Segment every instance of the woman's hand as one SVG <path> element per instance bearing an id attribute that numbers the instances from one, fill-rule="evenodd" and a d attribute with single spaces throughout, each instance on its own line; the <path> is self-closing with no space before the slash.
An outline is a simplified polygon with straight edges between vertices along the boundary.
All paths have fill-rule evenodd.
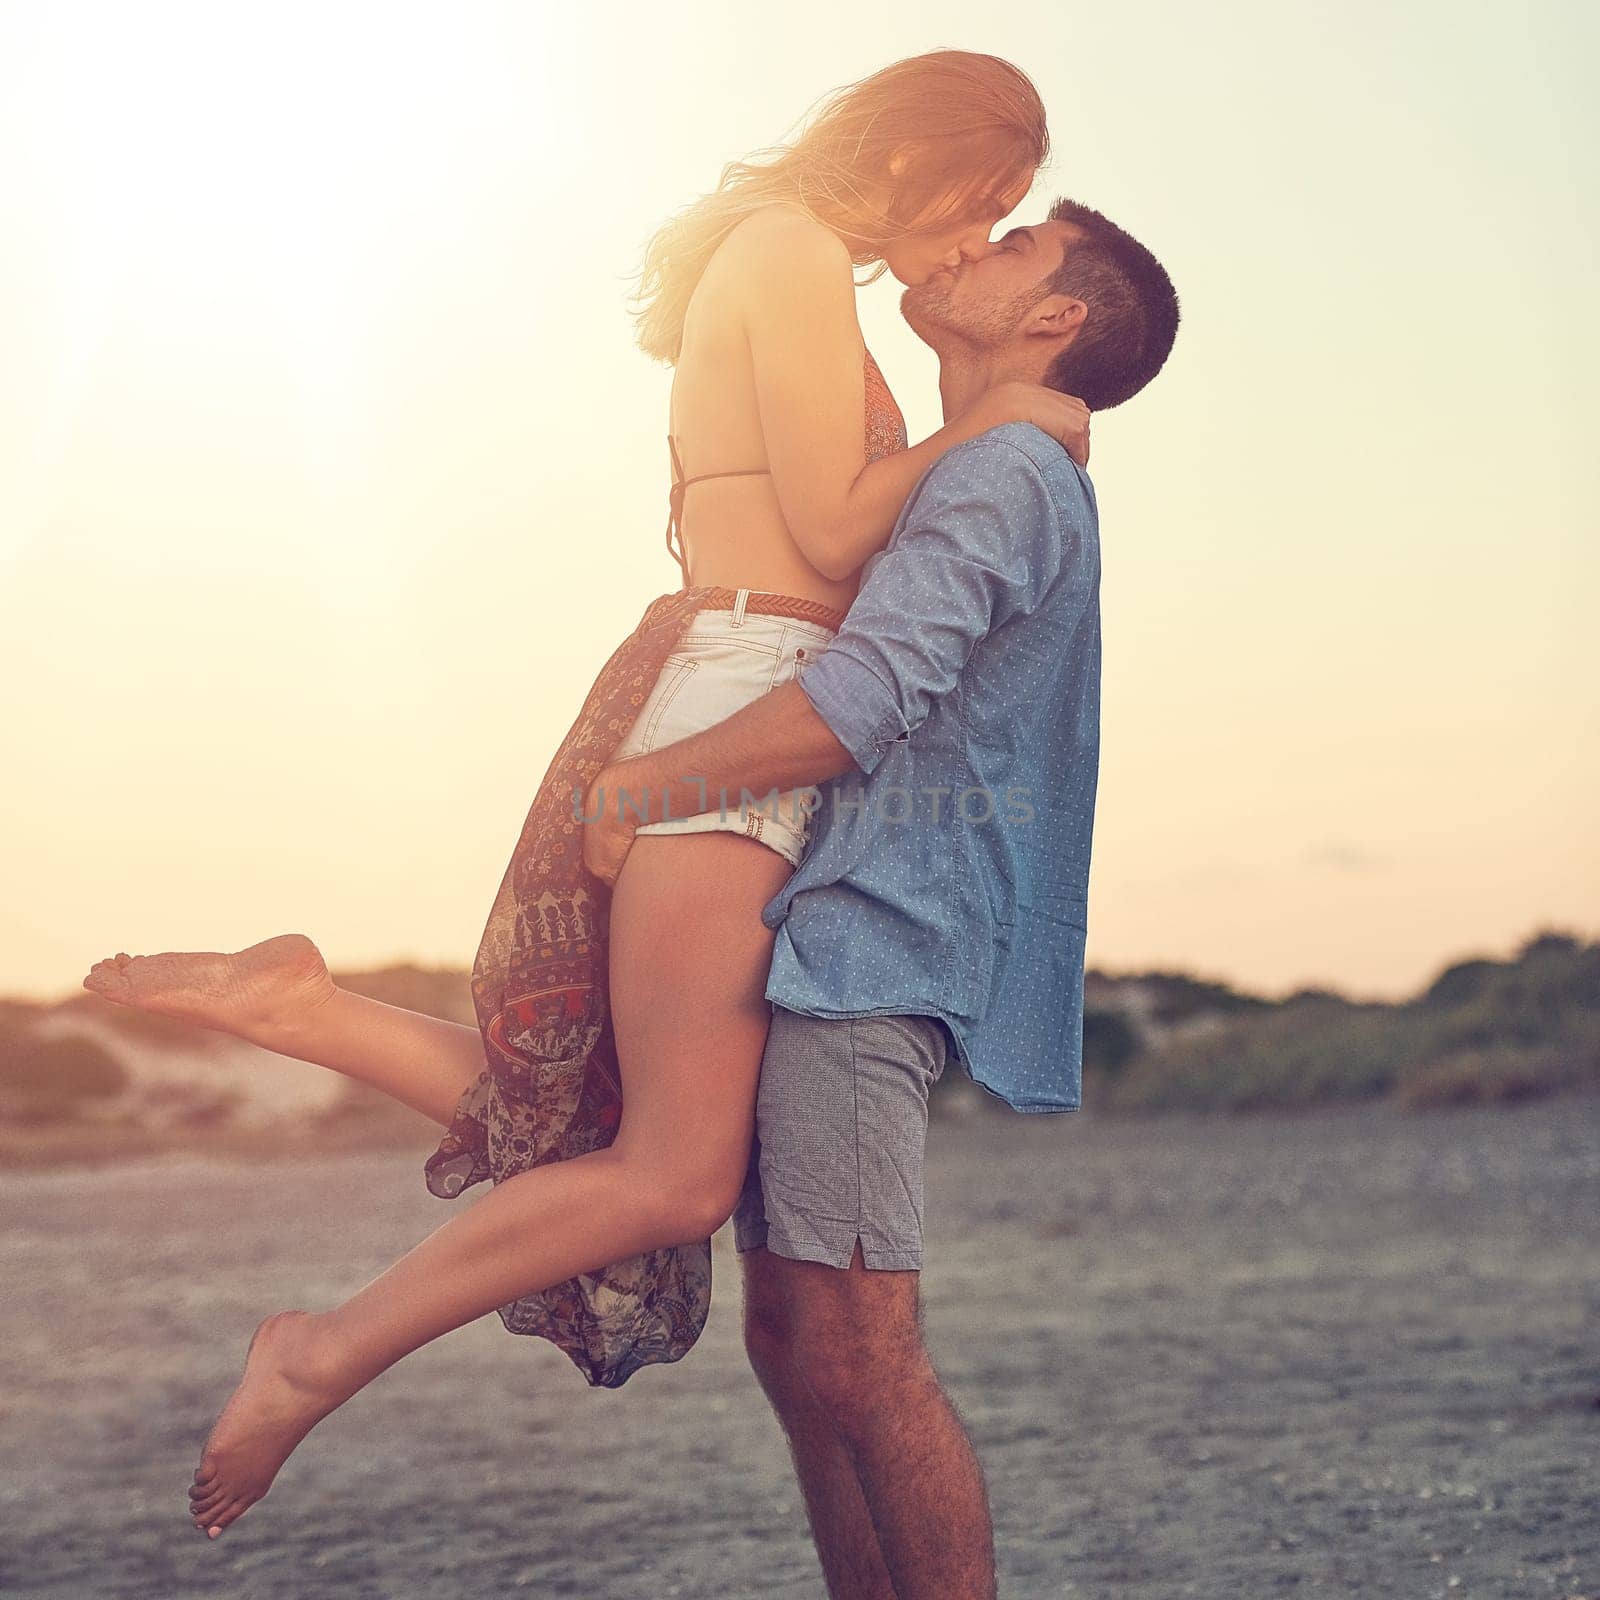
<path id="1" fill-rule="evenodd" d="M 1016 421 L 1032 423 L 1058 440 L 1081 467 L 1087 467 L 1090 451 L 1090 411 L 1082 400 L 1038 384 L 1017 380 L 1010 380 L 992 386 L 978 401 L 992 419 L 990 427 Z"/>

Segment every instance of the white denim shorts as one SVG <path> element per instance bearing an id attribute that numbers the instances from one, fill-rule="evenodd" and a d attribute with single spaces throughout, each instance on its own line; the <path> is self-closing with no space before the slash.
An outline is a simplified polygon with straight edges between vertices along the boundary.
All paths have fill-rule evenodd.
<path id="1" fill-rule="evenodd" d="M 673 654 L 668 657 L 630 732 L 615 751 L 616 760 L 648 752 L 709 728 L 781 684 L 802 677 L 808 665 L 834 637 L 834 630 L 822 623 L 745 611 L 744 604 L 754 591 L 742 589 L 733 609 L 707 609 L 695 613 Z M 707 794 L 707 812 L 640 825 L 639 836 L 729 831 L 761 841 L 798 867 L 811 829 L 805 790 L 792 790 L 754 795 L 746 802 L 737 793 L 729 794 L 725 807 L 715 790 Z"/>

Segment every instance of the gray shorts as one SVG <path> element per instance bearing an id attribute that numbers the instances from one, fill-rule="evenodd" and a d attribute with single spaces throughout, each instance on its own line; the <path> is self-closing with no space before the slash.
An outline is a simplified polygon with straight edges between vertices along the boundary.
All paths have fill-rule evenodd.
<path id="1" fill-rule="evenodd" d="M 733 1218 L 737 1250 L 762 1246 L 792 1259 L 849 1268 L 858 1238 L 867 1269 L 920 1270 L 923 1258 L 924 1157 L 930 1088 L 945 1067 L 952 1041 L 943 1020 L 921 1016 L 817 1018 L 774 1007 L 759 1083 L 755 1140 L 745 1184 Z"/>

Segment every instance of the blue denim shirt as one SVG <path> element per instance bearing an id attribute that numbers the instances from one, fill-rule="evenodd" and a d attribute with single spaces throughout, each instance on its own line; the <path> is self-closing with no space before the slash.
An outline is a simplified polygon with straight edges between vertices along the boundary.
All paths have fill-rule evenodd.
<path id="1" fill-rule="evenodd" d="M 786 1009 L 822 1017 L 923 1013 L 944 1019 L 971 1078 L 1022 1112 L 1072 1111 L 1080 1107 L 1087 889 L 1098 773 L 1101 646 L 1097 509 L 1091 481 L 1057 442 L 1030 424 L 1000 426 L 948 452 L 919 480 L 885 549 L 872 557 L 844 626 L 800 676 L 804 692 L 858 767 L 823 786 L 806 858 L 762 916 L 777 935 L 766 996 Z"/>

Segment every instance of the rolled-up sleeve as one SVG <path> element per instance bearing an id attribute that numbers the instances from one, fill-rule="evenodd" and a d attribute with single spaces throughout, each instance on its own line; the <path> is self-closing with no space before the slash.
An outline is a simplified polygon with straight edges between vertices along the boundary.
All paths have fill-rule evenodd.
<path id="1" fill-rule="evenodd" d="M 869 562 L 864 582 L 839 632 L 800 679 L 805 694 L 857 765 L 870 774 L 896 740 L 904 740 L 925 720 L 933 704 L 951 689 L 978 643 L 1012 616 L 1034 609 L 1061 569 L 1062 543 L 1054 500 L 1039 468 L 1024 450 L 991 433 L 958 447 L 940 459 L 922 480 L 887 548 Z"/>

